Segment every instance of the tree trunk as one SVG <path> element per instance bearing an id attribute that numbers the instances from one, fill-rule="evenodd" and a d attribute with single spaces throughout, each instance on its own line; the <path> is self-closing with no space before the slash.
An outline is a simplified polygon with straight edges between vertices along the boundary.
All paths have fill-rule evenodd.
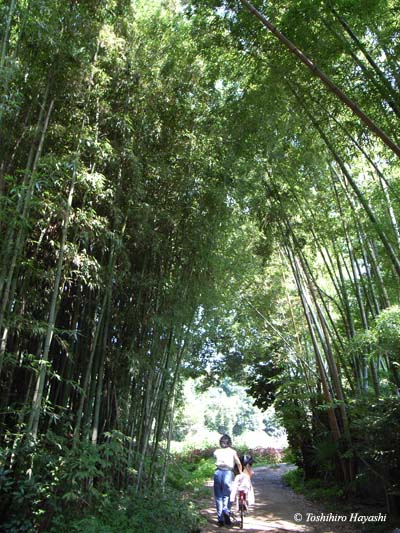
<path id="1" fill-rule="evenodd" d="M 357 104 L 353 101 L 338 87 L 334 84 L 330 78 L 315 65 L 312 61 L 278 30 L 247 0 L 240 0 L 248 9 L 251 13 L 255 15 L 262 23 L 266 27 L 304 64 L 308 67 L 310 71 L 320 79 L 328 88 L 335 95 L 362 120 L 365 125 L 380 138 L 393 153 L 400 157 L 400 147 L 382 130 L 361 110 Z"/>
<path id="2" fill-rule="evenodd" d="M 11 306 L 16 285 L 16 271 L 19 265 L 19 261 L 25 241 L 26 235 L 25 227 L 21 226 L 14 241 L 15 219 L 12 224 L 6 240 L 4 258 L 4 263 L 0 280 L 0 294 L 2 294 L 2 299 L 0 311 L 0 332 L 3 330 L 0 343 L 0 377 L 1 375 L 9 330 L 8 325 L 4 326 L 7 310 Z M 20 195 L 24 199 L 21 217 L 23 221 L 26 221 L 32 196 L 37 167 L 41 154 L 45 137 L 54 103 L 52 99 L 47 112 L 42 129 L 39 143 L 31 172 L 31 177 L 26 195 Z M 7 259 L 12 252 L 11 262 L 7 265 Z M 44 99 L 46 103 L 48 92 L 48 87 Z M 38 128 L 41 120 L 41 114 L 38 121 Z M 33 152 L 31 148 L 31 155 L 33 158 Z M 27 167 L 27 176 L 29 167 Z M 26 176 L 23 181 L 26 182 Z"/>
<path id="3" fill-rule="evenodd" d="M 349 184 L 353 190 L 358 200 L 363 207 L 382 243 L 392 263 L 398 277 L 400 277 L 400 262 L 398 257 L 376 218 L 371 208 L 354 180 L 347 169 L 344 163 L 336 151 L 326 135 L 304 104 L 292 87 L 291 88 L 293 93 L 303 108 L 305 112 L 320 135 Z"/>
<path id="4" fill-rule="evenodd" d="M 333 6 L 330 2 L 327 2 L 329 8 L 331 12 L 351 39 L 358 49 L 363 55 L 378 77 L 385 89 L 387 101 L 398 117 L 400 114 L 398 92 L 393 87 L 387 78 L 385 74 L 374 60 L 364 45 L 350 27 L 344 18 Z"/>
<path id="5" fill-rule="evenodd" d="M 42 357 L 40 361 L 38 376 L 32 404 L 32 410 L 26 432 L 33 441 L 37 441 L 37 436 L 42 404 L 42 400 L 46 377 L 48 358 L 55 327 L 57 303 L 59 296 L 60 285 L 63 268 L 68 229 L 76 181 L 77 165 L 76 161 L 70 188 L 63 223 L 62 235 L 54 285 L 50 307 L 48 322 Z"/>
<path id="6" fill-rule="evenodd" d="M 306 320 L 315 355 L 318 372 L 321 382 L 325 401 L 327 405 L 327 411 L 330 428 L 333 440 L 336 442 L 340 440 L 341 434 L 333 407 L 333 399 L 330 391 L 330 387 L 327 379 L 325 369 L 323 365 L 320 349 L 315 334 L 312 320 L 310 314 L 310 310 L 299 275 L 298 268 L 287 247 L 287 256 L 292 269 L 298 292 Z"/>
<path id="7" fill-rule="evenodd" d="M 88 397 L 88 390 L 91 376 L 94 357 L 98 346 L 98 341 L 100 337 L 100 333 L 102 329 L 107 308 L 108 295 L 108 291 L 105 292 L 101 306 L 100 316 L 97 316 L 97 306 L 95 306 L 95 316 L 93 321 L 94 327 L 92 342 L 88 361 L 85 368 L 84 378 L 81 389 L 81 394 L 79 404 L 75 418 L 75 424 L 73 436 L 74 445 L 78 442 L 80 434 L 82 417 L 85 403 Z"/>

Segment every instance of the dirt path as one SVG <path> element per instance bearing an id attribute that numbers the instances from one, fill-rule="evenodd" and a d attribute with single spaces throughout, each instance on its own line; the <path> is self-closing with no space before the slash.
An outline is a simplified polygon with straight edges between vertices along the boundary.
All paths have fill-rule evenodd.
<path id="1" fill-rule="evenodd" d="M 323 512 L 323 518 L 334 517 L 332 511 L 307 500 L 302 496 L 297 494 L 282 481 L 282 474 L 294 467 L 283 464 L 276 468 L 260 467 L 256 468 L 253 482 L 256 498 L 256 503 L 254 508 L 244 520 L 244 530 L 256 533 L 268 532 L 279 533 L 351 533 L 363 531 L 363 524 L 351 524 L 347 522 L 343 523 L 337 519 L 333 522 L 316 523 L 314 518 L 319 518 Z M 208 525 L 202 529 L 202 533 L 208 533 L 216 531 L 226 531 L 226 527 L 221 528 L 217 527 L 212 488 L 212 481 L 208 485 L 210 489 L 209 507 L 201 513 L 207 518 Z M 230 527 L 230 531 L 239 530 L 238 526 Z"/>

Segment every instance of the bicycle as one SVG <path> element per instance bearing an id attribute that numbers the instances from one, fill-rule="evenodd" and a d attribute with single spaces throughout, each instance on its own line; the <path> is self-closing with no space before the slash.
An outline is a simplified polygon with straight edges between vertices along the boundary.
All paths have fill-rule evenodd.
<path id="1" fill-rule="evenodd" d="M 242 490 L 240 491 L 239 492 L 239 503 L 238 501 L 240 520 L 240 529 L 243 529 L 243 519 L 245 514 L 247 510 L 247 507 L 246 492 Z"/>
<path id="2" fill-rule="evenodd" d="M 231 515 L 234 520 L 235 525 L 239 525 L 240 529 L 243 529 L 243 525 L 244 517 L 248 510 L 250 504 L 254 503 L 254 491 L 251 482 L 251 477 L 254 473 L 251 468 L 254 459 L 249 455 L 245 455 L 239 458 L 242 465 L 242 473 L 237 475 L 234 480 L 231 495 L 231 502 L 236 501 L 236 509 L 238 513 L 238 517 L 231 513 Z"/>
<path id="3" fill-rule="evenodd" d="M 237 513 L 231 511 L 230 516 L 235 526 L 239 526 L 240 529 L 243 529 L 244 517 L 247 512 L 248 508 L 246 494 L 246 492 L 242 490 L 238 491 L 237 509 Z"/>

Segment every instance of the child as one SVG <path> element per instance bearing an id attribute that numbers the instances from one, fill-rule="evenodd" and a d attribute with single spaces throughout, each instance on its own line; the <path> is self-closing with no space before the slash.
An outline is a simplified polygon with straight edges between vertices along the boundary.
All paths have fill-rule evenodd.
<path id="1" fill-rule="evenodd" d="M 217 469 L 214 476 L 214 492 L 216 504 L 218 522 L 218 526 L 231 525 L 230 514 L 231 503 L 230 498 L 232 484 L 234 477 L 234 467 L 236 463 L 240 473 L 242 470 L 242 465 L 236 451 L 232 447 L 232 443 L 231 439 L 228 435 L 224 434 L 219 441 L 221 447 L 216 449 L 214 453 Z"/>
<path id="2" fill-rule="evenodd" d="M 253 463 L 253 459 L 250 455 L 245 455 L 240 458 L 242 468 L 242 472 L 237 475 L 234 480 L 230 496 L 230 502 L 233 503 L 236 499 L 237 509 L 238 507 L 238 497 L 240 491 L 244 491 L 246 495 L 246 505 L 250 506 L 254 505 L 255 501 L 254 490 L 252 485 L 251 478 L 253 476 L 254 472 L 251 467 Z"/>

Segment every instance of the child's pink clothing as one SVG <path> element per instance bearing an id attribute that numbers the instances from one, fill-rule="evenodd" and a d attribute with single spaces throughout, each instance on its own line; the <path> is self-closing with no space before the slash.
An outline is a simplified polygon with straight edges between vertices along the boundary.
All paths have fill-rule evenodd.
<path id="1" fill-rule="evenodd" d="M 237 498 L 240 490 L 246 492 L 246 497 L 247 505 L 250 506 L 254 505 L 255 501 L 254 489 L 253 488 L 250 477 L 243 473 L 236 476 L 233 483 L 231 492 L 230 497 L 230 501 L 233 502 L 238 499 Z"/>

